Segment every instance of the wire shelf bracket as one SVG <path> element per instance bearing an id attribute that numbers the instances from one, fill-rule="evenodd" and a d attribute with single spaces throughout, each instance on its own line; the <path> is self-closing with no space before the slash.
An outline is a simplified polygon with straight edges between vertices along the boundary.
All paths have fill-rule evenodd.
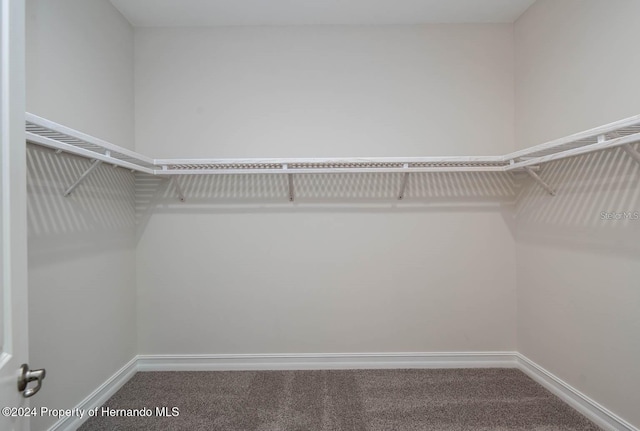
<path id="1" fill-rule="evenodd" d="M 405 195 L 405 192 L 408 181 L 409 173 L 405 172 L 403 175 L 401 186 L 398 196 L 398 200 L 403 200 Z M 405 163 L 404 166 L 405 169 L 408 169 L 408 164 Z"/>
<path id="2" fill-rule="evenodd" d="M 92 172 L 102 164 L 102 160 L 94 160 L 90 167 L 71 185 L 68 187 L 64 193 L 65 198 L 70 195 Z"/>
<path id="3" fill-rule="evenodd" d="M 294 191 L 294 187 L 293 174 L 289 173 L 287 173 L 288 189 L 288 193 L 289 201 L 293 203 L 295 196 Z M 283 164 L 283 170 L 287 170 L 288 172 L 288 164 Z"/>
<path id="4" fill-rule="evenodd" d="M 528 173 L 531 178 L 543 188 L 552 196 L 556 196 L 556 191 L 549 185 L 535 172 L 529 167 L 525 167 L 526 172 Z"/>
<path id="5" fill-rule="evenodd" d="M 176 177 L 172 177 L 171 181 L 180 202 L 184 202 L 186 201 L 185 196 L 183 192 L 183 188 L 181 187 L 180 180 L 181 176 L 174 176 Z"/>
<path id="6" fill-rule="evenodd" d="M 640 152 L 636 151 L 630 144 L 626 144 L 622 147 L 626 153 L 634 160 L 639 164 L 640 164 Z"/>

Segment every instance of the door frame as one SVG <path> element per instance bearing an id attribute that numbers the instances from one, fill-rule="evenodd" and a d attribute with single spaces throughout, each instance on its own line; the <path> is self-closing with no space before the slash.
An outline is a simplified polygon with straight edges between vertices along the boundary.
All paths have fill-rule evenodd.
<path id="1" fill-rule="evenodd" d="M 2 22 L 0 29 L 0 94 L 0 149 L 1 153 L 0 186 L 2 204 L 0 208 L 1 247 L 0 254 L 0 297 L 1 338 L 0 351 L 0 407 L 19 407 L 29 406 L 27 401 L 17 390 L 18 369 L 22 363 L 28 363 L 28 299 L 27 276 L 27 208 L 25 118 L 25 0 L 0 0 L 0 18 Z M 0 428 L 18 431 L 29 430 L 29 418 L 9 417 L 2 415 L 0 419 Z"/>

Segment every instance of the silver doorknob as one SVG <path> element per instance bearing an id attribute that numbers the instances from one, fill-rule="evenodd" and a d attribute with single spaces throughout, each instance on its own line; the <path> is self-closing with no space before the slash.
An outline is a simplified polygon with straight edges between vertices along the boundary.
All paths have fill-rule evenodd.
<path id="1" fill-rule="evenodd" d="M 28 364 L 22 364 L 20 368 L 18 380 L 18 390 L 23 393 L 23 397 L 27 398 L 33 396 L 40 390 L 42 385 L 42 381 L 46 375 L 46 369 L 30 370 Z M 31 388 L 27 388 L 28 384 L 33 381 L 37 382 L 35 386 Z"/>

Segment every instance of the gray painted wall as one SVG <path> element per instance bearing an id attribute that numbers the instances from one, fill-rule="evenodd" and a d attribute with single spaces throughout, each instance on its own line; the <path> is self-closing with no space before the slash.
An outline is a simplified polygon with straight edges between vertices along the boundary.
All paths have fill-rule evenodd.
<path id="1" fill-rule="evenodd" d="M 69 408 L 76 405 L 136 355 L 135 282 L 135 197 L 134 176 L 128 171 L 103 165 L 67 199 L 62 196 L 66 187 L 90 165 L 90 161 L 31 147 L 28 151 L 28 179 L 29 317 L 30 363 L 33 367 L 46 367 L 48 373 L 43 389 L 31 402 L 31 407 Z M 29 0 L 27 4 L 27 110 L 31 112 L 129 148 L 133 148 L 133 31 L 126 20 L 105 0 L 67 0 L 54 2 Z M 46 430 L 56 419 L 36 417 L 32 421 L 32 430 Z"/>
<path id="2" fill-rule="evenodd" d="M 519 204 L 517 252 L 518 268 L 518 350 L 525 355 L 636 426 L 640 426 L 639 398 L 640 370 L 640 289 L 640 221 L 601 220 L 601 212 L 640 211 L 640 167 L 620 150 L 586 156 L 547 165 L 541 175 L 558 188 L 558 196 L 550 199 L 534 185 L 525 191 Z M 640 2 L 622 0 L 604 1 L 584 0 L 539 0 L 515 24 L 516 62 L 516 102 L 518 147 L 524 147 L 640 113 L 639 57 L 631 55 L 640 39 Z"/>
<path id="3" fill-rule="evenodd" d="M 133 56 L 133 29 L 126 19 L 106 0 L 28 0 L 26 4 L 27 28 L 27 70 L 27 111 L 130 149 L 134 147 L 134 126 L 133 103 L 134 81 L 132 60 Z"/>
<path id="4" fill-rule="evenodd" d="M 139 185 L 145 192 L 137 253 L 139 347 L 141 353 L 260 353 L 514 350 L 515 346 L 515 245 L 508 202 L 516 195 L 511 180 L 502 176 L 483 180 L 476 175 L 416 175 L 411 178 L 406 201 L 398 203 L 401 176 L 368 177 L 338 175 L 321 177 L 299 176 L 295 178 L 296 203 L 288 203 L 286 178 L 194 178 L 183 180 L 187 203 L 178 202 L 172 189 L 142 178 Z M 513 149 L 513 56 L 511 25 L 429 25 L 385 27 L 323 27 L 182 29 L 136 28 L 136 145 L 139 151 L 160 157 L 355 156 L 502 154 Z"/>

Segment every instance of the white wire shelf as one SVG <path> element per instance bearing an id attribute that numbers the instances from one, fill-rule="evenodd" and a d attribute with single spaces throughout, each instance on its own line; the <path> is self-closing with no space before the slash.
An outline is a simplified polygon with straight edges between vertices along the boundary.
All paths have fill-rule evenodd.
<path id="1" fill-rule="evenodd" d="M 640 115 L 631 117 L 552 141 L 505 155 L 503 159 L 510 161 L 511 165 L 505 171 L 536 165 L 540 165 L 552 161 L 622 146 L 635 160 L 637 153 L 629 145 L 640 141 Z"/>
<path id="2" fill-rule="evenodd" d="M 492 172 L 509 172 L 520 170 L 527 172 L 537 182 L 553 195 L 553 190 L 534 171 L 544 164 L 552 161 L 622 146 L 628 154 L 640 163 L 640 154 L 630 145 L 640 141 L 640 115 L 632 117 L 526 149 L 500 156 L 411 157 L 333 158 L 278 158 L 222 159 L 155 159 L 110 143 L 27 112 L 26 117 L 26 136 L 28 142 L 84 157 L 93 159 L 96 166 L 102 162 L 148 174 L 164 176 L 193 175 L 267 174 L 288 174 L 385 173 Z M 65 194 L 70 194 L 78 184 L 73 184 Z"/>
<path id="3" fill-rule="evenodd" d="M 287 174 L 306 174 L 311 173 L 320 174 L 343 173 L 399 173 L 422 172 L 501 172 L 509 165 L 498 157 L 452 157 L 448 158 L 347 158 L 321 159 L 282 159 L 274 160 L 252 159 L 226 160 L 195 160 L 163 159 L 155 161 L 164 168 L 159 174 L 166 175 L 203 174 L 207 175 L 224 174 L 268 174 L 272 173 Z"/>
<path id="4" fill-rule="evenodd" d="M 86 134 L 32 114 L 26 112 L 26 138 L 27 142 L 88 158 L 137 171 L 153 174 L 156 167 L 153 159 Z"/>

